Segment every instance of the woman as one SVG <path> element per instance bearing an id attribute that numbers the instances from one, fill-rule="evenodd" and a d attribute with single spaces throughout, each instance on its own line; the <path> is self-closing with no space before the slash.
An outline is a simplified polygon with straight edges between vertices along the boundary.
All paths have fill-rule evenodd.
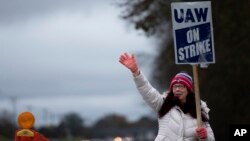
<path id="1" fill-rule="evenodd" d="M 127 53 L 120 55 L 119 62 L 129 69 L 133 74 L 135 83 L 139 91 L 143 98 L 147 103 L 150 106 L 158 113 L 158 123 L 159 125 L 158 134 L 155 141 L 194 141 L 198 140 L 200 141 L 205 140 L 210 141 L 214 141 L 214 135 L 209 123 L 208 120 L 209 119 L 208 114 L 209 110 L 205 102 L 201 101 L 202 121 L 202 127 L 196 127 L 196 117 L 195 98 L 193 90 L 192 77 L 186 73 L 182 72 L 175 75 L 170 84 L 169 91 L 168 93 L 162 95 L 154 88 L 151 85 L 139 69 L 134 56 Z"/>

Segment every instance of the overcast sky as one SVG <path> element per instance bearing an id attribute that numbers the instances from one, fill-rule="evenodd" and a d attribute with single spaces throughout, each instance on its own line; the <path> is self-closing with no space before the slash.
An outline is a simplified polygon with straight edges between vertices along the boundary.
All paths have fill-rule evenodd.
<path id="1" fill-rule="evenodd" d="M 124 52 L 154 54 L 153 49 L 155 45 L 151 39 L 145 37 L 140 31 L 136 31 L 125 21 L 120 18 L 122 9 L 113 4 L 113 0 L 5 0 L 0 0 L 0 89 L 0 110 L 6 109 L 13 110 L 13 104 L 16 104 L 17 115 L 23 111 L 30 110 L 36 115 L 36 124 L 49 123 L 55 123 L 63 114 L 71 112 L 76 112 L 82 116 L 89 124 L 104 116 L 111 113 L 115 113 L 127 116 L 128 119 L 135 120 L 141 116 L 149 113 L 150 110 L 143 102 L 135 87 L 130 72 L 118 62 L 119 55 Z M 144 63 L 141 66 L 147 75 L 147 66 L 152 58 L 137 61 Z M 16 98 L 16 102 L 11 102 L 10 96 Z"/>

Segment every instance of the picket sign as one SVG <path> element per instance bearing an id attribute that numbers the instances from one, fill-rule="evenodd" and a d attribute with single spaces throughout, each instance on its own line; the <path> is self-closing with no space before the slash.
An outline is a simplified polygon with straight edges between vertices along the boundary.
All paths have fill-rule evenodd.
<path id="1" fill-rule="evenodd" d="M 195 98 L 196 106 L 197 122 L 197 126 L 201 128 L 201 115 L 200 96 L 198 76 L 198 69 L 197 65 L 206 66 L 208 64 L 215 63 L 214 47 L 213 30 L 212 22 L 211 5 L 211 1 L 203 1 L 199 2 L 175 2 L 171 3 L 172 22 L 173 28 L 174 41 L 175 51 L 175 64 L 191 64 L 192 66 L 194 82 Z"/>

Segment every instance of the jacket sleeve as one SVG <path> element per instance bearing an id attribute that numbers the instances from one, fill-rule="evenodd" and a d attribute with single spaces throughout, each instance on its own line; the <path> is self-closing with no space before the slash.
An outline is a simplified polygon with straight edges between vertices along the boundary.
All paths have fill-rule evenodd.
<path id="1" fill-rule="evenodd" d="M 208 136 L 207 135 L 207 139 L 199 140 L 202 141 L 215 141 L 215 139 L 213 131 L 209 123 L 210 122 L 205 122 L 204 121 L 203 126 L 206 127 Z M 209 114 L 208 114 L 210 110 L 207 106 L 207 104 L 203 101 L 201 101 L 201 108 L 203 109 L 202 112 L 207 118 L 208 120 L 209 118 Z"/>
<path id="2" fill-rule="evenodd" d="M 157 112 L 159 111 L 163 103 L 164 98 L 163 97 L 149 82 L 146 78 L 142 72 L 140 72 L 140 74 L 138 76 L 134 77 L 134 81 L 139 92 L 143 98 L 146 103 L 154 110 Z"/>

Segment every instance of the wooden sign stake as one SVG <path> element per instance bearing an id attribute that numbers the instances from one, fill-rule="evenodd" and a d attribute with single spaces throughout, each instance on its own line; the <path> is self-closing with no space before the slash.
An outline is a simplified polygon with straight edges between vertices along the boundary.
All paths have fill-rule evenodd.
<path id="1" fill-rule="evenodd" d="M 196 108 L 197 120 L 197 126 L 200 127 L 201 127 L 201 113 L 200 98 L 199 83 L 198 74 L 198 70 L 197 65 L 192 65 L 193 73 L 194 81 L 195 97 Z"/>

